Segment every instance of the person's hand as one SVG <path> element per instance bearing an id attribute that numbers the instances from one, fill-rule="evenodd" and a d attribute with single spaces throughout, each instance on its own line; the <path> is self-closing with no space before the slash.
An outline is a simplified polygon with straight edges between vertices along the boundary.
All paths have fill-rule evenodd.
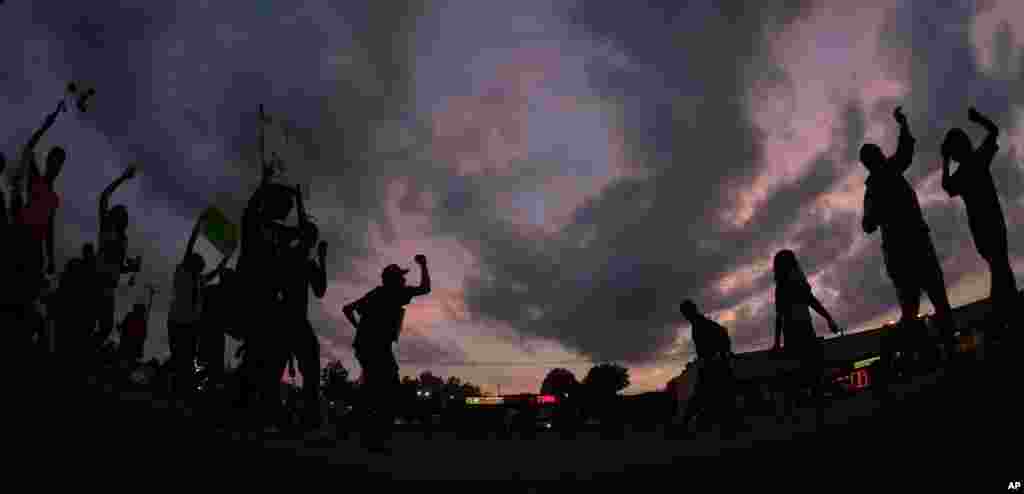
<path id="1" fill-rule="evenodd" d="M 427 260 L 425 256 L 421 254 L 419 254 L 414 257 L 414 261 L 419 265 L 421 266 L 425 266 L 427 262 Z"/>
<path id="2" fill-rule="evenodd" d="M 902 106 L 897 106 L 894 111 L 893 116 L 896 121 L 901 125 L 905 124 L 907 120 L 905 116 L 902 111 Z"/>
<path id="3" fill-rule="evenodd" d="M 135 177 L 137 171 L 137 167 L 133 164 L 126 169 L 123 175 L 125 179 L 131 179 Z"/>
<path id="4" fill-rule="evenodd" d="M 318 243 L 317 250 L 318 256 L 321 260 L 322 259 L 326 258 L 327 252 L 327 242 L 325 241 L 321 241 Z"/>
<path id="5" fill-rule="evenodd" d="M 970 107 L 968 111 L 968 117 L 969 121 L 976 123 L 980 121 L 984 118 L 974 107 Z"/>

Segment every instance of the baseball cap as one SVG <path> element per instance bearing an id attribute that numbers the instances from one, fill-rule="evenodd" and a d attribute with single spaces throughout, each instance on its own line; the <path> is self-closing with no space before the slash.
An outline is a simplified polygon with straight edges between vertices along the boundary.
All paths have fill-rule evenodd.
<path id="1" fill-rule="evenodd" d="M 404 275 L 409 272 L 409 270 L 400 268 L 397 264 L 391 264 L 384 268 L 382 273 L 382 277 L 396 276 L 400 276 Z"/>

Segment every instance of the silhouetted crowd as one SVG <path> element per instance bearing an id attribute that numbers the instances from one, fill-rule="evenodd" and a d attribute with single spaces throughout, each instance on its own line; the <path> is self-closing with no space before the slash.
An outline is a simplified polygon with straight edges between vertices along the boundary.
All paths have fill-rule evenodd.
<path id="1" fill-rule="evenodd" d="M 202 362 L 208 378 L 215 382 L 223 379 L 226 335 L 242 341 L 239 392 L 233 405 L 252 429 L 276 428 L 285 414 L 280 396 L 281 376 L 294 360 L 303 376 L 303 424 L 314 429 L 321 426 L 319 342 L 308 317 L 309 292 L 322 299 L 326 292 L 327 246 L 305 208 L 301 189 L 275 181 L 277 162 L 262 162 L 262 180 L 244 208 L 237 245 L 222 249 L 219 263 L 208 271 L 205 259 L 194 250 L 198 238 L 211 221 L 224 222 L 208 210 L 197 218 L 186 248 L 174 270 L 167 324 L 173 365 L 175 405 L 184 410 L 196 399 L 195 361 Z M 98 238 L 81 246 L 80 255 L 66 261 L 58 277 L 55 245 L 57 232 L 56 214 L 63 204 L 56 184 L 68 155 L 59 145 L 47 152 L 43 169 L 36 160 L 36 149 L 42 137 L 69 108 L 63 99 L 26 144 L 13 171 L 0 153 L 0 172 L 8 171 L 8 188 L 0 187 L 0 226 L 7 251 L 1 267 L 4 279 L 0 315 L 12 355 L 30 357 L 53 352 L 79 372 L 69 377 L 81 380 L 98 362 L 118 326 L 117 356 L 130 370 L 143 356 L 153 296 L 151 288 L 148 303 L 135 303 L 119 325 L 115 323 L 117 293 L 126 274 L 135 277 L 142 269 L 141 257 L 128 258 L 130 213 L 124 205 L 110 205 L 117 189 L 137 175 L 132 165 L 98 195 Z M 868 170 L 862 230 L 869 235 L 881 228 L 886 269 L 899 294 L 901 334 L 923 336 L 903 339 L 911 345 L 928 344 L 919 314 L 921 292 L 927 293 L 935 308 L 941 348 L 953 352 L 956 330 L 939 260 L 914 189 L 903 175 L 913 162 L 915 141 L 900 107 L 893 114 L 901 129 L 897 149 L 888 158 L 876 144 L 864 144 L 859 158 Z M 1010 326 L 1018 293 L 1008 254 L 1007 227 L 989 168 L 998 149 L 996 125 L 972 108 L 968 117 L 989 131 L 977 149 L 961 129 L 951 129 L 942 145 L 943 187 L 951 196 L 963 198 L 976 247 L 991 269 L 994 337 Z M 394 422 L 400 371 L 392 349 L 401 334 L 405 305 L 432 290 L 425 256 L 417 255 L 422 278 L 418 286 L 406 285 L 407 270 L 393 264 L 383 269 L 381 285 L 342 309 L 357 331 L 353 346 L 361 367 L 367 429 L 369 438 L 380 438 Z M 821 421 L 824 357 L 810 314 L 813 308 L 835 333 L 840 327 L 814 294 L 794 251 L 782 250 L 774 258 L 776 327 L 774 348 L 800 363 L 793 389 L 811 388 Z M 727 330 L 700 313 L 694 301 L 686 300 L 679 308 L 691 324 L 699 372 L 697 388 L 683 415 L 684 425 L 702 411 L 716 410 L 733 425 L 739 421 L 724 408 L 732 395 L 732 349 Z M 70 86 L 78 111 L 86 111 L 93 91 Z M 293 210 L 298 218 L 295 225 L 286 224 Z M 956 173 L 949 172 L 951 160 L 960 163 Z M 226 266 L 237 250 L 236 268 Z M 785 400 L 790 409 L 795 398 Z"/>
<path id="2" fill-rule="evenodd" d="M 900 106 L 892 114 L 900 128 L 897 150 L 888 158 L 877 144 L 867 143 L 860 150 L 860 160 L 868 171 L 862 225 L 866 235 L 882 230 L 882 252 L 888 274 L 897 291 L 901 313 L 897 332 L 883 341 L 881 364 L 875 378 L 875 389 L 883 397 L 888 384 L 900 373 L 895 354 L 929 353 L 930 348 L 939 347 L 945 360 L 953 359 L 959 341 L 957 335 L 973 328 L 956 328 L 947 294 L 942 268 L 914 188 L 904 176 L 913 161 L 916 142 Z M 990 168 L 998 150 L 998 126 L 973 108 L 968 109 L 968 120 L 982 126 L 988 133 L 977 149 L 960 127 L 949 130 L 941 146 L 943 174 L 942 187 L 952 197 L 962 197 L 966 205 L 969 227 L 979 254 L 990 265 L 992 312 L 986 324 L 986 338 L 993 343 L 1017 336 L 1014 304 L 1022 302 L 1009 259 L 1006 223 Z M 800 364 L 788 388 L 783 417 L 792 417 L 793 404 L 804 389 L 811 392 L 819 426 L 824 420 L 823 388 L 827 385 L 822 340 L 818 337 L 812 323 L 810 308 L 822 315 L 833 333 L 841 332 L 837 323 L 814 295 L 794 251 L 784 249 L 776 254 L 773 263 L 776 317 L 774 349 Z M 697 382 L 680 424 L 685 429 L 698 412 L 708 414 L 728 428 L 738 425 L 733 407 L 736 390 L 732 364 L 731 342 L 724 327 L 700 314 L 694 301 L 684 300 L 679 310 L 691 322 L 693 341 L 697 349 Z M 933 338 L 919 314 L 922 292 L 926 292 L 934 307 L 938 341 Z M 955 173 L 950 174 L 950 161 L 960 164 Z M 786 346 L 780 345 L 784 334 Z"/>

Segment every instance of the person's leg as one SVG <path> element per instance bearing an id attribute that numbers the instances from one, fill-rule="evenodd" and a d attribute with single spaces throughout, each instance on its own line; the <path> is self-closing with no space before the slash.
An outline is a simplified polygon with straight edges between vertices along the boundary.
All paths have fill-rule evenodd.
<path id="1" fill-rule="evenodd" d="M 320 406 L 319 402 L 320 390 L 320 381 L 319 342 L 313 328 L 307 320 L 301 330 L 297 331 L 299 338 L 296 347 L 296 354 L 299 370 L 303 378 L 303 391 L 306 410 L 306 420 L 312 425 L 319 425 L 320 419 Z"/>
<path id="2" fill-rule="evenodd" d="M 195 337 L 193 327 L 189 324 L 175 323 L 168 329 L 174 333 L 174 352 L 176 391 L 176 399 L 183 401 L 190 399 L 193 390 Z"/>
<path id="3" fill-rule="evenodd" d="M 703 370 L 697 372 L 696 380 L 687 399 L 685 408 L 680 426 L 684 430 L 688 429 L 690 421 L 701 411 L 704 392 L 704 381 L 705 379 Z"/>
<path id="4" fill-rule="evenodd" d="M 919 268 L 921 285 L 935 309 L 936 323 L 938 324 L 941 337 L 950 342 L 956 329 L 952 315 L 952 308 L 948 298 L 942 268 L 933 244 L 929 238 L 923 247 L 923 256 L 918 260 L 921 264 Z"/>
<path id="5" fill-rule="evenodd" d="M 116 296 L 115 289 L 107 287 L 100 301 L 97 317 L 99 325 L 99 330 L 96 336 L 96 341 L 97 347 L 101 347 L 111 335 L 115 325 Z"/>

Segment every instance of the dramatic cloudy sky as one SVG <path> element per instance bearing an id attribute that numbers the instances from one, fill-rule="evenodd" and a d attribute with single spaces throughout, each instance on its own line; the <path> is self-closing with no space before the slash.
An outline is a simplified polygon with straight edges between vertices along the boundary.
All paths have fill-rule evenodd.
<path id="1" fill-rule="evenodd" d="M 63 258 L 95 235 L 98 193 L 132 161 L 140 162 L 140 175 L 114 196 L 132 211 L 129 255 L 145 255 L 144 281 L 159 285 L 147 354 L 165 354 L 171 266 L 180 258 L 195 216 L 214 203 L 237 219 L 256 182 L 256 105 L 295 123 L 291 144 L 272 143 L 289 162 L 290 179 L 308 185 L 310 209 L 329 241 L 329 295 L 309 308 L 326 358 L 338 358 L 359 373 L 350 349 L 353 333 L 339 307 L 374 287 L 384 264 L 409 264 L 418 252 L 430 258 L 435 290 L 409 307 L 405 337 L 397 349 L 405 375 L 430 370 L 506 391 L 534 391 L 550 367 L 567 367 L 582 377 L 591 362 L 614 361 L 631 367 L 632 392 L 658 388 L 679 370 L 692 351 L 688 328 L 676 311 L 680 298 L 689 297 L 731 329 L 738 350 L 763 348 L 771 337 L 770 257 L 780 248 L 795 248 L 819 296 L 845 327 L 862 330 L 894 316 L 895 292 L 884 272 L 878 236 L 866 237 L 859 229 L 865 171 L 855 160 L 859 145 L 870 140 L 893 152 L 897 130 L 890 112 L 902 104 L 920 144 L 910 176 L 925 209 L 955 305 L 987 296 L 989 277 L 968 233 L 963 205 L 940 194 L 938 151 L 944 131 L 963 125 L 975 140 L 982 134 L 965 120 L 972 103 L 1002 125 L 1001 150 L 993 167 L 1008 219 L 1015 268 L 1024 273 L 1024 162 L 1024 3 L 1014 0 L 868 2 L 827 1 L 781 2 L 681 1 L 619 2 L 484 1 L 348 2 L 324 0 L 229 2 L 140 2 L 13 0 L 0 5 L 0 111 L 7 125 L 0 135 L 3 152 L 13 157 L 73 78 L 98 88 L 90 113 L 64 115 L 38 150 L 64 145 L 71 158 L 57 185 L 65 201 L 58 217 Z M 120 308 L 143 295 L 138 287 L 123 287 Z"/>

